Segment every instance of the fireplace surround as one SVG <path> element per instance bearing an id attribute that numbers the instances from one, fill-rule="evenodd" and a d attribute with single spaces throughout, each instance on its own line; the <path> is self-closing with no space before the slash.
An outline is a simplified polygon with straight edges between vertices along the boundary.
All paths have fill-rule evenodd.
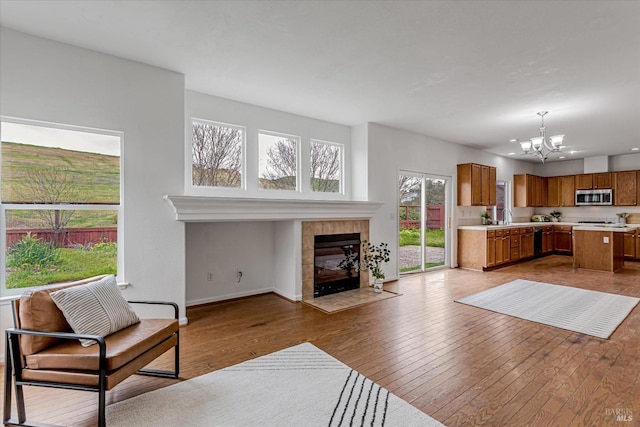
<path id="1" fill-rule="evenodd" d="M 315 252 L 316 236 L 324 236 L 319 240 L 335 239 L 339 239 L 344 236 L 358 234 L 360 241 L 369 240 L 369 220 L 364 219 L 362 220 L 344 220 L 322 221 L 302 221 L 302 300 L 312 299 L 321 295 L 316 295 L 314 281 L 316 268 L 315 263 Z M 349 288 L 354 289 L 360 287 L 367 287 L 369 283 L 369 274 L 362 271 L 356 281 L 352 281 Z"/>

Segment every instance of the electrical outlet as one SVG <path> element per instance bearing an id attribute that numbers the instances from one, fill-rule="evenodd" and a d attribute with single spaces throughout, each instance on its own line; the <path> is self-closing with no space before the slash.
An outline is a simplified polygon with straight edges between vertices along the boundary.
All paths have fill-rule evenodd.
<path id="1" fill-rule="evenodd" d="M 207 275 L 207 281 L 212 282 L 214 281 L 214 276 L 213 272 L 208 272 Z"/>
<path id="2" fill-rule="evenodd" d="M 609 242 L 609 237 L 603 237 L 603 243 L 608 244 Z"/>
<path id="3" fill-rule="evenodd" d="M 237 283 L 240 283 L 242 279 L 243 275 L 242 269 L 238 267 L 236 270 L 236 273 Z"/>

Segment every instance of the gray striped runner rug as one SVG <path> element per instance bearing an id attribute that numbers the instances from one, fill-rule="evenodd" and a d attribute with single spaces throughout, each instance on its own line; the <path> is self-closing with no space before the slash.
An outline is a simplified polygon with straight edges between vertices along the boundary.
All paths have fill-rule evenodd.
<path id="1" fill-rule="evenodd" d="M 125 426 L 305 426 L 443 426 L 439 422 L 430 417 L 311 344 L 305 343 L 154 391 L 107 406 L 107 423 L 110 427 Z"/>

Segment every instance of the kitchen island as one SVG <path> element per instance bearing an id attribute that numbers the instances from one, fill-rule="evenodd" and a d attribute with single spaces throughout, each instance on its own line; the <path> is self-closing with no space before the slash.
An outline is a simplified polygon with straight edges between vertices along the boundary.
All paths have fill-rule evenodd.
<path id="1" fill-rule="evenodd" d="M 632 227 L 628 227 L 616 225 L 592 225 L 588 226 L 579 226 L 573 228 L 573 246 L 574 268 L 581 268 L 586 269 L 612 272 L 616 272 L 622 269 L 624 265 L 624 233 L 634 230 Z"/>

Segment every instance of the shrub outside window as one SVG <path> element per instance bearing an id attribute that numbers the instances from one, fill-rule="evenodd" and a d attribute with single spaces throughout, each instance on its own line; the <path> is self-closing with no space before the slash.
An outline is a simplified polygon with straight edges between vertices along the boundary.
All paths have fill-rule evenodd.
<path id="1" fill-rule="evenodd" d="M 342 188 L 342 180 L 343 146 L 340 144 L 311 140 L 310 161 L 310 187 L 312 191 L 319 192 L 340 193 Z"/>
<path id="2" fill-rule="evenodd" d="M 118 254 L 119 226 L 122 222 L 121 185 L 121 134 L 60 126 L 26 121 L 3 120 L 1 138 L 1 178 L 0 205 L 2 214 L 0 242 L 6 255 L 1 262 L 4 273 L 3 292 L 18 289 L 80 279 L 101 274 L 118 274 L 122 261 Z"/>
<path id="3" fill-rule="evenodd" d="M 215 187 L 242 188 L 242 154 L 245 137 L 245 128 L 221 123 L 193 119 L 192 124 L 192 185 L 198 187 Z"/>
<path id="4" fill-rule="evenodd" d="M 299 188 L 297 179 L 299 166 L 298 160 L 298 156 L 300 141 L 299 137 L 274 133 L 260 132 L 258 136 L 259 156 L 258 187 L 262 189 L 285 190 L 295 191 Z"/>

